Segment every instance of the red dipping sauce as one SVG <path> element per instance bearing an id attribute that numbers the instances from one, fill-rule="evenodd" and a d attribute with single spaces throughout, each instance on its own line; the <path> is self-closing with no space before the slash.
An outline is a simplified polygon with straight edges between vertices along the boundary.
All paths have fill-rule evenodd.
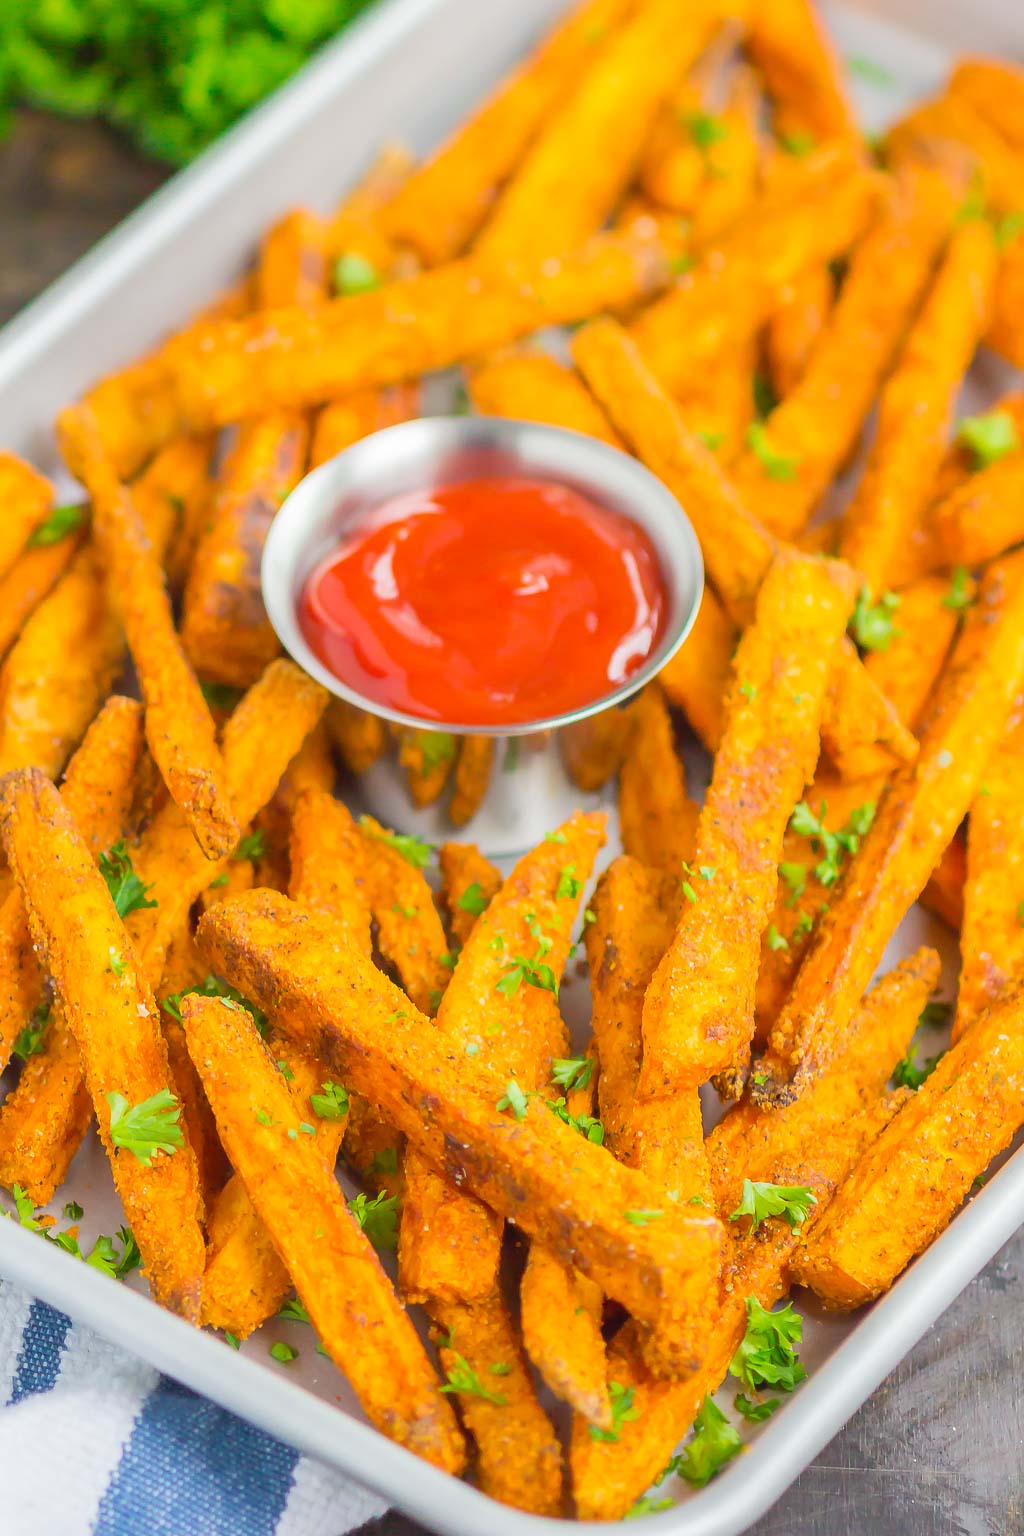
<path id="1" fill-rule="evenodd" d="M 658 556 L 639 525 L 562 484 L 523 478 L 482 479 L 398 496 L 362 518 L 311 575 L 302 594 L 299 617 L 304 637 L 320 660 L 338 679 L 369 700 L 428 721 L 496 727 L 551 718 L 599 700 L 622 685 L 657 647 L 665 621 L 666 593 Z"/>

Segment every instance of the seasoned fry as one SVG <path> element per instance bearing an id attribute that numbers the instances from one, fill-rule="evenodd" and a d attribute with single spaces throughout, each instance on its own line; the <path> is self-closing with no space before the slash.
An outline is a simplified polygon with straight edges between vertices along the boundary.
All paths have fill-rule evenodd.
<path id="1" fill-rule="evenodd" d="M 461 1053 L 474 1043 L 473 1064 L 491 1070 L 500 1083 L 514 1077 L 523 1093 L 541 1091 L 548 1080 L 550 1060 L 566 1055 L 567 1037 L 557 1004 L 557 986 L 567 961 L 580 894 L 604 837 L 604 816 L 578 814 L 547 841 L 523 857 L 470 933 L 438 1009 L 438 1031 Z M 439 1177 L 422 1154 L 407 1159 L 407 1205 L 400 1236 L 399 1257 L 402 1290 L 410 1299 L 451 1298 L 471 1300 L 488 1295 L 496 1283 L 502 1226 L 493 1213 Z"/>
<path id="2" fill-rule="evenodd" d="M 760 352 L 760 338 L 755 334 L 725 338 L 715 360 L 715 366 L 707 369 L 699 381 L 690 383 L 677 397 L 680 410 L 690 429 L 724 465 L 733 461 L 744 447 L 756 414 L 754 386 Z"/>
<path id="3" fill-rule="evenodd" d="M 659 683 L 670 702 L 682 710 L 691 726 L 709 751 L 715 751 L 722 732 L 724 705 L 732 671 L 732 662 L 738 640 L 737 629 L 711 588 L 705 587 L 700 609 L 688 638 L 659 674 Z"/>
<path id="4" fill-rule="evenodd" d="M 398 742 L 398 762 L 405 771 L 407 788 L 414 806 L 424 807 L 434 803 L 443 793 L 454 766 L 458 749 L 457 739 L 448 732 L 405 728 L 400 731 Z"/>
<path id="5" fill-rule="evenodd" d="M 754 71 L 741 66 L 733 72 L 725 108 L 715 122 L 719 139 L 704 151 L 706 180 L 693 211 L 691 231 L 694 247 L 701 249 L 733 226 L 750 204 L 755 192 L 761 156 L 760 133 L 761 90 Z"/>
<path id="6" fill-rule="evenodd" d="M 639 456 L 680 497 L 701 543 L 708 571 L 731 614 L 741 623 L 748 622 L 756 594 L 779 545 L 748 511 L 710 453 L 687 430 L 677 409 L 656 383 L 629 337 L 611 320 L 586 325 L 575 337 L 574 354 L 585 379 Z M 916 753 L 916 742 L 864 673 L 849 643 L 839 648 L 822 726 L 822 737 L 833 758 L 847 756 L 855 746 L 872 747 L 877 743 L 891 754 L 910 760 Z"/>
<path id="7" fill-rule="evenodd" d="M 929 280 L 938 250 L 952 218 L 956 194 L 944 179 L 930 172 L 918 172 L 899 181 L 879 217 L 854 250 L 844 284 L 801 381 L 788 391 L 765 425 L 766 439 L 778 461 L 790 464 L 789 478 L 772 477 L 763 457 L 750 450 L 737 463 L 732 473 L 741 498 L 756 509 L 765 526 L 781 537 L 793 537 L 802 530 L 832 480 L 851 453 L 873 401 Z"/>
<path id="8" fill-rule="evenodd" d="M 327 296 L 328 282 L 325 229 L 321 218 L 307 208 L 298 208 L 288 213 L 270 228 L 262 241 L 255 281 L 255 308 L 264 309 L 291 304 L 311 306 L 319 303 Z"/>
<path id="9" fill-rule="evenodd" d="M 265 612 L 260 588 L 260 562 L 266 534 L 280 503 L 301 476 L 305 465 L 308 431 L 304 418 L 292 413 L 281 413 L 242 425 L 232 450 L 218 478 L 209 524 L 199 541 L 186 585 L 181 626 L 182 643 L 194 668 L 206 680 L 242 687 L 250 686 L 281 649 Z"/>
<path id="10" fill-rule="evenodd" d="M 859 1305 L 886 1290 L 904 1268 L 948 1223 L 975 1180 L 1010 1141 L 1024 1118 L 1024 1036 L 1019 1028 L 1024 999 L 1016 982 L 973 1023 L 963 1038 L 945 1054 L 934 1071 L 864 1155 L 797 1254 L 793 1265 L 794 1277 L 812 1288 L 826 1306 L 844 1308 Z"/>
<path id="11" fill-rule="evenodd" d="M 0 1109 L 0 1185 L 10 1190 L 16 1184 L 23 1188 L 37 1207 L 48 1203 L 63 1183 L 72 1160 L 85 1137 L 92 1120 L 93 1108 L 82 1072 L 81 1055 L 77 1041 L 59 1011 L 48 1025 L 42 1051 L 31 1055 L 22 1070 L 16 1085 L 8 1092 Z"/>
<path id="12" fill-rule="evenodd" d="M 1024 155 L 1024 73 L 1019 64 L 984 56 L 964 56 L 958 60 L 949 79 L 948 88 L 951 95 L 969 103 L 972 108 L 990 123 L 1015 151 Z"/>
<path id="13" fill-rule="evenodd" d="M 688 797 L 684 765 L 676 752 L 672 724 L 663 696 L 657 685 L 650 685 L 639 697 L 632 715 L 630 745 L 620 772 L 618 807 L 622 842 L 625 852 L 646 864 L 678 874 L 693 854 L 699 807 Z"/>
<path id="14" fill-rule="evenodd" d="M 577 788 L 588 793 L 598 790 L 619 770 L 625 757 L 632 728 L 634 701 L 629 701 L 565 726 L 559 734 L 558 744 L 570 777 Z"/>
<path id="15" fill-rule="evenodd" d="M 155 455 L 146 469 L 133 484 L 132 493 L 155 549 L 167 551 L 163 561 L 170 586 L 176 594 L 183 588 L 207 514 L 212 490 L 211 470 L 212 444 L 206 438 L 183 437 L 172 440 Z M 168 535 L 164 538 L 159 518 L 161 506 L 169 511 L 171 519 Z M 146 504 L 152 499 L 152 511 Z"/>
<path id="16" fill-rule="evenodd" d="M 897 711 L 901 720 L 910 728 L 916 730 L 944 665 L 958 628 L 959 613 L 950 603 L 950 586 L 944 578 L 924 577 L 902 590 L 895 616 L 893 637 L 885 648 L 869 652 L 864 660 L 865 670 Z"/>
<path id="17" fill-rule="evenodd" d="M 833 139 L 859 141 L 856 115 L 836 52 L 810 0 L 764 0 L 752 10 L 748 47 L 752 60 L 763 76 L 773 103 L 776 129 L 783 134 L 809 136 L 814 143 Z"/>
<path id="18" fill-rule="evenodd" d="M 463 827 L 477 814 L 490 785 L 496 748 L 494 739 L 490 737 L 466 736 L 461 739 L 453 776 L 453 793 L 448 808 L 448 819 L 455 827 Z"/>
<path id="19" fill-rule="evenodd" d="M 325 243 L 329 257 L 336 261 L 345 257 L 359 256 L 379 273 L 390 271 L 396 259 L 395 246 L 383 227 L 383 213 L 403 190 L 414 167 L 414 160 L 408 150 L 399 144 L 386 144 L 378 153 L 359 182 L 346 193 L 338 207 L 326 222 Z"/>
<path id="20" fill-rule="evenodd" d="M 555 263 L 549 257 L 505 266 L 476 256 L 354 296 L 333 300 L 312 311 L 290 306 L 244 321 L 218 322 L 167 347 L 181 414 L 172 429 L 179 432 L 187 424 L 199 430 L 270 411 L 317 404 L 365 387 L 388 385 L 498 349 L 545 325 L 573 323 L 602 310 L 626 307 L 663 288 L 671 274 L 656 237 L 598 235 L 582 250 Z"/>
<path id="21" fill-rule="evenodd" d="M 864 478 L 844 519 L 840 550 L 843 557 L 862 571 L 870 591 L 878 596 L 887 584 L 897 554 L 912 529 L 941 464 L 961 381 L 987 325 L 996 268 L 996 245 L 990 224 L 974 219 L 958 226 L 928 297 L 904 345 L 896 368 L 880 396 L 878 430 Z"/>
<path id="22" fill-rule="evenodd" d="M 240 823 L 246 825 L 272 794 L 286 766 L 315 725 L 326 704 L 326 692 L 287 661 L 274 662 L 236 708 L 223 731 L 222 748 L 228 783 Z M 165 803 L 149 823 L 133 856 L 136 871 L 157 906 L 133 912 L 128 919 L 129 931 L 144 974 L 155 982 L 162 973 L 166 952 L 188 908 L 223 868 L 224 861 L 209 862 L 193 839 L 177 805 Z"/>
<path id="23" fill-rule="evenodd" d="M 1017 451 L 1002 458 L 975 473 L 935 507 L 930 515 L 940 549 L 940 564 L 977 566 L 1001 554 L 1024 539 L 1024 452 Z"/>
<path id="24" fill-rule="evenodd" d="M 536 350 L 512 350 L 493 356 L 469 373 L 469 391 L 473 405 L 480 414 L 543 422 L 582 432 L 619 448 L 623 445 L 602 411 L 574 371 L 546 353 Z"/>
<path id="25" fill-rule="evenodd" d="M 418 416 L 420 403 L 418 386 L 411 384 L 403 384 L 380 390 L 368 390 L 349 395 L 324 407 L 317 415 L 310 451 L 310 468 L 315 468 L 365 436 Z"/>
<path id="26" fill-rule="evenodd" d="M 438 857 L 442 880 L 442 898 L 448 917 L 448 928 L 455 946 L 460 949 L 464 946 L 478 917 L 487 907 L 502 885 L 502 874 L 474 845 L 445 842 L 439 849 Z"/>
<path id="27" fill-rule="evenodd" d="M 119 1196 L 139 1247 L 155 1299 L 190 1320 L 197 1322 L 204 1260 L 199 1187 L 195 1158 L 182 1127 L 173 1151 L 151 1150 L 145 1163 L 128 1145 L 115 1145 L 111 1133 L 112 1109 L 106 1094 L 122 1094 L 128 1106 L 139 1106 L 161 1092 L 173 1097 L 165 1046 L 153 997 L 139 975 L 132 948 L 86 843 L 81 838 L 53 786 L 39 770 L 26 769 L 6 776 L 1 799 L 5 850 L 28 908 L 33 936 L 80 1050 L 85 1077 Z"/>
<path id="28" fill-rule="evenodd" d="M 436 1012 L 449 977 L 447 940 L 429 888 L 421 871 L 405 857 L 395 842 L 394 835 L 369 816 L 363 816 L 356 830 L 361 842 L 361 857 L 366 896 L 377 924 L 379 949 L 399 974 L 403 988 L 419 1010 L 429 1016 Z M 349 814 L 339 807 L 339 816 Z"/>
<path id="29" fill-rule="evenodd" d="M 694 1288 L 702 1292 L 719 1255 L 720 1228 L 710 1214 L 664 1208 L 657 1186 L 635 1170 L 627 1169 L 541 1106 L 529 1103 L 520 1120 L 494 1108 L 504 1086 L 501 1079 L 443 1039 L 388 980 L 352 951 L 344 953 L 342 975 L 332 928 L 272 892 L 262 891 L 222 905 L 201 920 L 198 940 L 209 962 L 226 971 L 258 1005 L 273 1008 L 276 1022 L 298 1043 L 316 1041 L 349 1087 L 371 1097 L 413 1144 L 468 1191 L 586 1273 L 638 1317 L 657 1326 L 686 1303 Z M 661 1216 L 638 1222 L 636 1214 L 661 1208 Z"/>
<path id="30" fill-rule="evenodd" d="M 343 806 L 324 790 L 312 788 L 298 794 L 291 819 L 290 862 L 291 868 L 291 896 L 300 904 L 332 918 L 344 939 L 366 953 L 371 953 L 370 925 L 371 914 L 364 870 L 365 844 Z"/>
<path id="31" fill-rule="evenodd" d="M 0 521 L 0 578 L 6 576 L 21 555 L 28 541 L 46 517 L 53 503 L 53 489 L 49 482 L 31 466 L 13 454 L 0 451 L 0 505 L 3 509 L 3 517 Z"/>
<path id="32" fill-rule="evenodd" d="M 1024 313 L 1024 232 L 1020 232 L 1008 241 L 1002 253 L 994 292 L 992 322 L 986 340 L 987 344 L 1017 368 L 1024 367 L 1024 323 L 1021 318 Z"/>
<path id="33" fill-rule="evenodd" d="M 790 285 L 770 321 L 766 336 L 766 350 L 769 371 L 776 394 L 781 400 L 790 395 L 804 378 L 811 358 L 827 323 L 835 297 L 835 285 L 828 264 L 804 272 Z M 795 531 L 775 527 L 775 531 L 785 534 Z"/>
<path id="34" fill-rule="evenodd" d="M 354 773 L 364 773 L 386 750 L 388 740 L 386 724 L 381 717 L 359 709 L 340 699 L 331 699 L 324 717 L 327 729 L 347 768 Z"/>
<path id="35" fill-rule="evenodd" d="M 411 245 L 427 266 L 436 266 L 460 254 L 470 243 L 490 211 L 499 188 L 515 169 L 553 107 L 562 97 L 568 83 L 576 79 L 635 5 L 634 0 L 588 0 L 577 6 L 529 60 L 505 79 L 494 93 L 423 166 L 409 177 L 385 210 L 383 225 L 394 240 Z"/>
<path id="36" fill-rule="evenodd" d="M 234 815 L 212 717 L 180 645 L 160 565 L 129 492 L 121 485 L 105 455 L 96 424 L 84 407 L 66 410 L 58 424 L 62 445 L 72 467 L 87 486 L 92 501 L 94 535 L 105 564 L 110 591 L 124 625 L 144 700 L 148 746 L 173 800 L 179 806 L 204 853 L 213 860 L 235 847 L 241 830 Z"/>
<path id="37" fill-rule="evenodd" d="M 946 93 L 916 106 L 888 129 L 885 142 L 886 158 L 894 164 L 921 159 L 946 158 L 951 164 L 959 159 L 969 165 L 979 190 L 996 211 L 1003 212 L 1015 209 L 1020 203 L 1020 178 L 1024 161 L 964 98 Z"/>
<path id="38" fill-rule="evenodd" d="M 219 999 L 183 998 L 182 1013 L 189 1049 L 214 1110 L 223 1143 L 304 1302 L 323 1346 L 351 1383 L 368 1417 L 382 1432 L 445 1470 L 459 1472 L 464 1460 L 462 1440 L 451 1409 L 441 1394 L 435 1373 L 370 1244 L 347 1209 L 335 1182 L 312 1140 L 296 1132 L 297 1104 L 244 1011 Z"/>
<path id="39" fill-rule="evenodd" d="M 968 823 L 966 877 L 963 889 L 963 911 L 960 942 L 961 962 L 953 1040 L 957 1040 L 985 1007 L 995 1004 L 1010 986 L 1024 956 L 1024 931 L 1019 890 L 1024 889 L 1024 839 L 1019 812 L 1020 767 L 1024 750 L 1024 697 L 1018 697 L 1005 731 L 988 760 L 982 784 L 971 805 Z"/>
<path id="40" fill-rule="evenodd" d="M 965 841 L 959 834 L 948 846 L 919 899 L 922 905 L 946 924 L 954 933 L 959 933 L 963 920 L 963 893 L 966 880 L 966 850 Z"/>
<path id="41" fill-rule="evenodd" d="M 827 1059 L 830 1041 L 856 1006 L 898 922 L 922 890 L 976 794 L 992 750 L 1002 734 L 1024 677 L 1024 570 L 1018 557 L 990 567 L 932 702 L 921 732 L 921 753 L 916 765 L 896 771 L 834 903 L 818 926 L 786 1003 L 772 1029 L 767 1056 L 760 1064 L 753 1093 L 758 1100 L 785 1102 L 800 1090 L 816 1063 Z"/>
<path id="42" fill-rule="evenodd" d="M 6 575 L 0 578 L 0 661 L 5 657 L 30 617 L 64 574 L 71 560 L 81 546 L 82 530 L 74 529 L 53 543 L 26 547 Z"/>
<path id="43" fill-rule="evenodd" d="M 644 1054 L 638 1090 L 642 1098 L 657 1098 L 701 1083 L 723 1069 L 742 1074 L 754 1024 L 754 992 L 762 931 L 768 924 L 775 899 L 778 866 L 789 813 L 812 773 L 818 750 L 820 723 L 832 655 L 843 633 L 854 596 L 855 576 L 845 568 L 795 554 L 779 554 L 761 589 L 754 623 L 740 643 L 722 740 L 698 826 L 694 861 L 699 876 L 684 905 L 678 931 L 648 990 L 643 1013 Z"/>

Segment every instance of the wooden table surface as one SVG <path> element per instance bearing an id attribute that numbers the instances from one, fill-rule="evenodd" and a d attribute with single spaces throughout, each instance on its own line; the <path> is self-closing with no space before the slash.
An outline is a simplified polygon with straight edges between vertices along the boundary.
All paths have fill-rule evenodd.
<path id="1" fill-rule="evenodd" d="M 964 1293 L 755 1530 L 757 1536 L 1024 1536 L 1024 1234 L 1019 1234 Z M 132 152 L 112 133 L 88 123 L 66 123 L 35 113 L 21 113 L 13 137 L 0 147 L 0 321 L 8 318 L 163 181 L 165 172 Z M 368 1529 L 375 1536 L 419 1536 L 420 1528 L 398 1515 L 388 1515 Z"/>

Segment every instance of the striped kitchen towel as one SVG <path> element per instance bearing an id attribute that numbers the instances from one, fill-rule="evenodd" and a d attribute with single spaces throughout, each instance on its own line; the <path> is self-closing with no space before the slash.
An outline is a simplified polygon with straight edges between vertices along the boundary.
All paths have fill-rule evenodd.
<path id="1" fill-rule="evenodd" d="M 5 1536 L 340 1536 L 385 1512 L 384 1501 L 162 1375 L 46 1305 L 0 1280 L 0 1434 L 0 1528 Z"/>

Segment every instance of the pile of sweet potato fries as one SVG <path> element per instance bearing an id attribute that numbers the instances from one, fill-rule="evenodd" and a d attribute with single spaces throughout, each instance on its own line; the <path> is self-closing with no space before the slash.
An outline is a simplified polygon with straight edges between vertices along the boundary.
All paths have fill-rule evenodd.
<path id="1" fill-rule="evenodd" d="M 941 1230 L 1024 1121 L 1024 550 L 1024 393 L 958 420 L 960 388 L 980 346 L 1024 366 L 1024 70 L 965 58 L 940 92 L 870 144 L 857 127 L 842 69 L 807 0 L 585 0 L 429 160 L 388 149 L 332 216 L 293 210 L 267 233 L 253 271 L 195 322 L 64 410 L 57 434 L 83 504 L 55 507 L 48 481 L 12 454 L 0 455 L 0 884 L 0 1053 L 13 1064 L 0 1113 L 0 1178 L 26 1224 L 117 1276 L 139 1261 L 157 1302 L 237 1343 L 278 1313 L 308 1321 L 376 1427 L 420 1455 L 523 1510 L 608 1519 L 661 1507 L 668 1473 L 700 1486 L 741 1449 L 738 1419 L 765 1420 L 802 1378 L 792 1286 L 843 1309 L 879 1296 Z M 431 847 L 350 813 L 335 794 L 336 758 L 357 774 L 395 746 L 418 805 L 447 795 L 454 825 L 472 819 L 494 768 L 491 741 L 404 730 L 337 702 L 281 655 L 258 589 L 261 545 L 278 506 L 305 471 L 376 428 L 417 414 L 422 376 L 458 366 L 473 409 L 574 427 L 637 455 L 679 497 L 702 543 L 710 584 L 691 640 L 639 698 L 566 734 L 566 763 L 582 791 L 617 777 L 623 853 L 587 891 L 606 832 L 603 815 L 578 813 L 503 875 L 471 844 Z M 960 934 L 961 967 L 950 1048 L 920 1065 L 912 1041 L 940 974 L 937 954 L 923 948 L 874 981 L 893 932 L 919 898 Z M 95 1119 L 128 1225 L 84 1256 L 72 1227 L 43 1215 Z M 558 1003 L 582 941 L 593 1000 L 592 1039 L 574 1055 Z M 688 726 L 714 758 L 703 806 L 691 800 L 675 732 Z M 527 338 L 571 324 L 567 363 Z M 334 1172 L 340 1156 L 364 1189 L 346 1201 Z M 729 1375 L 741 1386 L 729 1415 L 712 1396 Z M 571 1410 L 568 1439 L 555 1432 L 550 1396 Z M 139 700 L 112 691 L 130 661 Z M 730 1107 L 705 1135 L 712 1092 Z M 405 1306 L 426 1309 L 430 1351 Z M 376 1252 L 397 1245 L 397 1285 Z"/>

